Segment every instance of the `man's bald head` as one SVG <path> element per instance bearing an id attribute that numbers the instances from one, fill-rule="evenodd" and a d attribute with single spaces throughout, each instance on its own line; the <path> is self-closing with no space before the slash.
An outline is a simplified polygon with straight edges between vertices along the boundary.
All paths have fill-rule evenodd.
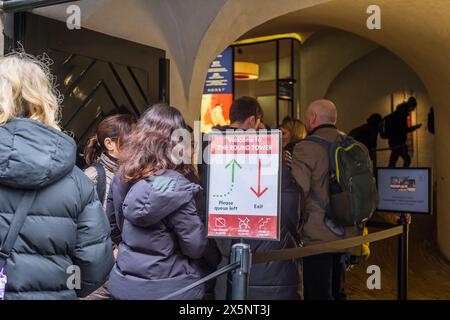
<path id="1" fill-rule="evenodd" d="M 309 132 L 322 125 L 330 124 L 335 125 L 337 120 L 337 111 L 336 107 L 332 101 L 326 100 L 317 100 L 310 104 L 306 112 L 305 117 L 306 126 L 308 131 Z"/>

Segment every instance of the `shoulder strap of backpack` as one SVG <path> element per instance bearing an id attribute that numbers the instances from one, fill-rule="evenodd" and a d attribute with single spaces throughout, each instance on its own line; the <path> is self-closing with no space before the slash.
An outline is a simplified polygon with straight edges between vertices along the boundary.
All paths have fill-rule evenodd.
<path id="1" fill-rule="evenodd" d="M 330 168 L 330 172 L 335 170 L 334 169 L 333 162 L 334 158 L 333 154 L 334 154 L 333 149 L 332 151 L 333 143 L 328 141 L 325 139 L 316 135 L 310 135 L 312 136 L 308 136 L 305 140 L 310 141 L 317 143 L 326 149 L 330 163 L 329 162 Z"/>
<path id="2" fill-rule="evenodd" d="M 3 244 L 1 245 L 0 250 L 0 271 L 2 271 L 5 266 L 20 232 L 24 224 L 25 220 L 32 205 L 36 197 L 37 191 L 26 191 L 14 214 L 11 224 Z"/>
<path id="3" fill-rule="evenodd" d="M 104 203 L 103 202 L 105 198 L 106 192 L 106 172 L 104 166 L 99 163 L 94 163 L 93 165 L 95 168 L 97 172 L 97 187 L 96 185 L 97 192 L 100 202 Z"/>
<path id="4" fill-rule="evenodd" d="M 305 138 L 306 141 L 310 141 L 315 142 L 319 144 L 324 147 L 324 148 L 328 150 L 331 147 L 332 143 L 316 135 L 310 135 Z"/>
<path id="5" fill-rule="evenodd" d="M 332 169 L 330 152 L 330 148 L 334 145 L 330 142 L 316 135 L 311 135 L 305 138 L 305 140 L 314 142 L 319 144 L 324 147 L 327 151 L 330 159 L 330 172 Z M 310 196 L 312 200 L 318 204 L 321 209 L 325 211 L 325 215 L 329 216 L 331 209 L 330 204 L 324 201 L 312 190 L 310 192 Z"/>

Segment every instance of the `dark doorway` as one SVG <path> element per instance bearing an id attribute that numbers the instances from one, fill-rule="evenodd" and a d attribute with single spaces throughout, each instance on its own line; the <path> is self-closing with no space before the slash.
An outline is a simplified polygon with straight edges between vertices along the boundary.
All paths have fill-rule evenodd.
<path id="1" fill-rule="evenodd" d="M 165 57 L 165 51 L 103 34 L 86 29 L 76 30 L 69 30 L 65 23 L 28 13 L 10 14 L 5 30 L 11 30 L 7 36 L 5 49 L 15 48 L 20 40 L 26 52 L 39 56 L 46 54 L 53 62 L 51 69 L 56 78 L 58 89 L 63 96 L 62 123 L 64 130 L 72 132 L 77 143 L 80 153 L 87 140 L 100 121 L 106 116 L 114 113 L 125 112 L 130 113 L 137 117 L 151 105 L 159 100 L 159 60 Z M 81 167 L 82 162 L 78 161 Z"/>

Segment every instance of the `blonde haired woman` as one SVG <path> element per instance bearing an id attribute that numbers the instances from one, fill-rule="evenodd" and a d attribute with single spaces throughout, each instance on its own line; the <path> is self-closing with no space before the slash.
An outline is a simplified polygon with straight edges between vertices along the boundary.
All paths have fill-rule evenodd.
<path id="1" fill-rule="evenodd" d="M 305 138 L 307 134 L 306 128 L 302 121 L 297 119 L 293 119 L 289 117 L 285 117 L 279 127 L 282 133 L 283 157 L 289 167 L 292 159 L 292 153 L 294 148 L 297 143 Z"/>
<path id="2" fill-rule="evenodd" d="M 304 126 L 303 122 L 297 119 L 293 119 L 289 117 L 285 117 L 280 125 L 280 129 L 282 132 L 282 143 L 284 148 L 290 143 L 295 143 L 305 138 L 307 134 L 305 124 Z"/>
<path id="3" fill-rule="evenodd" d="M 0 299 L 37 299 L 41 300 L 56 299 L 75 299 L 79 296 L 86 296 L 104 283 L 113 265 L 112 248 L 107 221 L 93 185 L 80 169 L 75 167 L 76 147 L 75 141 L 59 129 L 59 97 L 53 85 L 53 80 L 46 65 L 33 57 L 22 53 L 16 53 L 5 57 L 0 57 L 0 277 Z"/>

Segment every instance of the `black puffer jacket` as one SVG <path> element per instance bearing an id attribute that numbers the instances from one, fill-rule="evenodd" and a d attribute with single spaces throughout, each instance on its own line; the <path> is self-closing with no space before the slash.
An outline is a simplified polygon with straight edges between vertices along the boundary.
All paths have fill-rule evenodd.
<path id="1" fill-rule="evenodd" d="M 182 175 L 175 171 L 168 170 L 161 175 L 142 180 L 131 186 L 123 183 L 118 174 L 114 177 L 111 187 L 107 205 L 107 211 L 113 231 L 115 242 L 120 241 L 118 258 L 110 276 L 109 289 L 112 295 L 117 299 L 148 300 L 162 298 L 200 279 L 203 275 L 203 263 L 209 263 L 213 268 L 218 262 L 215 255 L 209 255 L 209 250 L 216 249 L 206 237 L 206 230 L 198 214 L 195 198 L 196 193 L 200 191 L 200 186 L 189 181 Z M 204 295 L 204 287 L 200 286 L 174 299 L 202 299 Z"/>
<path id="2" fill-rule="evenodd" d="M 300 299 L 301 286 L 301 260 L 295 259 L 290 260 L 276 261 L 252 265 L 249 282 L 248 297 L 249 300 L 296 300 Z M 284 165 L 282 170 L 281 213 L 281 234 L 279 242 L 273 241 L 245 240 L 244 242 L 249 244 L 253 253 L 272 251 L 297 247 L 299 240 L 300 211 L 299 210 L 300 190 L 293 178 L 288 167 Z M 229 297 L 231 287 L 229 282 L 228 291 Z M 238 243 L 235 239 L 234 243 Z"/>
<path id="3" fill-rule="evenodd" d="M 8 279 L 5 299 L 37 299 L 41 300 L 60 299 L 75 299 L 79 296 L 85 296 L 92 292 L 103 284 L 113 265 L 112 244 L 109 235 L 109 227 L 93 185 L 81 170 L 75 167 L 76 145 L 72 138 L 61 132 L 30 119 L 15 119 L 0 127 L 0 243 L 4 242 L 15 211 L 22 198 L 24 190 L 38 190 L 37 196 L 30 210 L 5 268 Z M 76 284 L 76 281 L 70 281 L 76 273 L 70 270 L 73 265 L 79 267 L 81 279 L 81 289 L 69 289 L 68 284 Z"/>

